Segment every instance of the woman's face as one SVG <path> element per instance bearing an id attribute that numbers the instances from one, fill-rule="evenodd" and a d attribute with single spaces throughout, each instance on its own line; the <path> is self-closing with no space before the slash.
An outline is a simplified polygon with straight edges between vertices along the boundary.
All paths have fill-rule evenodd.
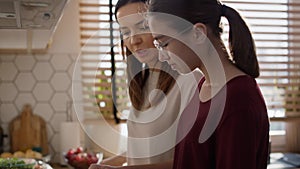
<path id="1" fill-rule="evenodd" d="M 131 3 L 124 6 L 119 9 L 116 15 L 118 21 L 120 25 L 120 30 L 123 36 L 124 44 L 134 55 L 141 63 L 145 63 L 149 65 L 154 65 L 158 60 L 158 50 L 154 47 L 152 34 L 151 34 L 147 23 L 142 13 L 146 11 L 145 4 L 141 2 Z"/>
<path id="2" fill-rule="evenodd" d="M 175 30 L 165 24 L 159 22 L 158 19 L 149 19 L 149 23 L 150 27 L 153 32 L 153 38 L 155 39 L 154 43 L 158 46 L 159 51 L 159 60 L 162 61 L 166 61 L 172 68 L 180 73 L 186 74 L 192 71 L 199 66 L 197 64 L 199 59 L 195 53 L 190 49 L 193 47 L 191 47 L 186 39 L 188 39 L 190 30 L 188 29 L 184 30 L 183 32 L 179 32 Z"/>

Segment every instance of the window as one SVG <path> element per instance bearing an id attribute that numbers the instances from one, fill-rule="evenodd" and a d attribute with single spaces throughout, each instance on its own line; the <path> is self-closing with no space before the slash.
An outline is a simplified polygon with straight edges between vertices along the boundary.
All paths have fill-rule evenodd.
<path id="1" fill-rule="evenodd" d="M 300 117 L 300 12 L 300 2 L 296 0 L 223 0 L 222 2 L 227 5 L 239 10 L 249 25 L 256 43 L 258 58 L 261 71 L 261 76 L 257 80 L 261 88 L 266 101 L 269 115 L 271 118 L 271 135 L 277 135 L 286 136 L 287 126 L 290 122 Z M 116 24 L 113 13 L 115 4 L 118 0 L 81 0 L 80 7 L 80 21 L 81 25 L 82 53 L 81 57 L 84 93 L 84 107 L 87 117 L 91 117 L 100 112 L 105 115 L 111 115 L 115 112 L 126 112 L 128 109 L 128 100 L 125 80 L 120 77 L 125 75 L 126 64 L 120 53 L 118 44 L 119 38 L 118 24 Z M 227 39 L 228 28 L 225 19 L 225 32 L 222 38 Z M 115 110 L 112 97 L 116 99 L 117 107 Z M 112 88 L 116 88 L 117 93 L 112 93 Z M 279 141 L 282 145 L 284 142 Z"/>
<path id="2" fill-rule="evenodd" d="M 300 46 L 300 2 L 295 0 L 268 0 L 264 1 L 258 0 L 223 0 L 222 2 L 227 5 L 239 10 L 241 14 L 249 25 L 251 31 L 252 31 L 256 46 L 261 73 L 260 77 L 257 80 L 260 86 L 266 101 L 269 115 L 271 118 L 271 136 L 281 135 L 285 135 L 286 131 L 286 122 L 291 120 L 296 119 L 300 116 Z M 226 40 L 227 36 L 225 33 L 224 37 Z"/>
<path id="3" fill-rule="evenodd" d="M 100 112 L 105 118 L 114 118 L 118 122 L 121 117 L 119 116 L 121 112 L 128 110 L 128 102 L 126 81 L 125 79 L 126 65 L 122 55 L 120 55 L 119 40 L 119 34 L 118 25 L 115 20 L 113 13 L 114 9 L 114 5 L 118 0 L 80 0 L 80 18 L 81 40 L 81 45 L 82 47 L 80 59 L 82 66 L 83 92 L 84 102 L 83 108 L 85 113 L 85 119 L 94 118 L 98 117 Z"/>

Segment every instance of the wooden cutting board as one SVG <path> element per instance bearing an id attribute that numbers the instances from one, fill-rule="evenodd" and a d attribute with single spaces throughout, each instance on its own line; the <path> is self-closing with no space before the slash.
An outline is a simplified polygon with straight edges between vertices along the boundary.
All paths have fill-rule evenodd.
<path id="1" fill-rule="evenodd" d="M 25 105 L 21 114 L 14 119 L 13 119 L 9 125 L 11 146 L 11 150 L 12 152 L 21 151 L 25 152 L 26 150 L 35 148 L 37 149 L 41 149 L 42 151 L 41 153 L 44 155 L 48 154 L 47 134 L 46 125 L 46 124 L 42 117 L 35 115 L 32 113 L 32 109 L 30 105 Z"/>

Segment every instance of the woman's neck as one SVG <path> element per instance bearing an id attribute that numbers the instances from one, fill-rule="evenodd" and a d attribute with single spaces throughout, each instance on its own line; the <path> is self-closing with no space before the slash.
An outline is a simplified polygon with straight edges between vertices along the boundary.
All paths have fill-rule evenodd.
<path id="1" fill-rule="evenodd" d="M 211 63 L 211 65 L 201 65 L 200 69 L 204 72 L 203 73 L 206 79 L 206 84 L 212 86 L 216 84 L 222 85 L 229 81 L 231 79 L 237 76 L 241 75 L 245 75 L 245 73 L 235 66 L 229 58 L 229 57 L 226 51 L 225 52 L 223 48 L 216 48 L 215 50 L 210 52 L 211 56 L 206 57 L 211 59 L 207 62 Z"/>

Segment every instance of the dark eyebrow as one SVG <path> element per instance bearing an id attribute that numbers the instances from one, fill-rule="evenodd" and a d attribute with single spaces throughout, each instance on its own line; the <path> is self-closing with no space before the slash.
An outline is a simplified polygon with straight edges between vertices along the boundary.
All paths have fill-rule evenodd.
<path id="1" fill-rule="evenodd" d="M 138 22 L 134 25 L 139 25 L 144 23 L 145 21 L 146 20 L 142 20 Z"/>

